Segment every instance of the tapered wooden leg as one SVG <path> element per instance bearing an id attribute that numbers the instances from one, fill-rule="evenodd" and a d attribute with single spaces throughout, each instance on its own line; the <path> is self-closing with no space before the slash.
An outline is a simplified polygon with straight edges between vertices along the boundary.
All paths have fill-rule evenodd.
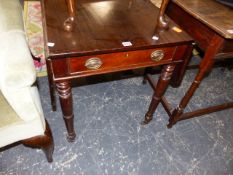
<path id="1" fill-rule="evenodd" d="M 177 108 L 173 111 L 171 116 L 169 120 L 169 124 L 166 126 L 169 128 L 171 128 L 175 123 L 181 119 L 183 112 L 188 103 L 198 87 L 199 87 L 200 84 L 205 75 L 210 71 L 213 66 L 214 62 L 214 57 L 215 55 L 221 47 L 223 42 L 223 40 L 220 36 L 216 35 L 215 35 L 210 42 L 210 43 L 205 53 L 205 55 L 200 64 L 199 72 L 197 74 L 195 78 L 190 87 L 181 101 Z"/>
<path id="2" fill-rule="evenodd" d="M 161 99 L 165 92 L 169 84 L 171 77 L 172 74 L 174 70 L 175 66 L 175 64 L 165 65 L 164 67 L 161 74 L 154 92 L 149 108 L 148 112 L 146 113 L 144 121 L 143 120 L 141 124 L 147 124 L 153 119 L 153 115 L 157 107 L 161 100 Z"/>
<path id="3" fill-rule="evenodd" d="M 186 69 L 186 68 L 190 61 L 192 55 L 193 45 L 189 45 L 187 49 L 186 50 L 183 55 L 183 60 L 185 60 L 180 63 L 178 63 L 176 67 L 172 76 L 170 84 L 172 87 L 176 87 L 180 86 L 181 83 L 183 79 Z"/>
<path id="4" fill-rule="evenodd" d="M 74 120 L 73 109 L 72 95 L 70 81 L 63 81 L 61 82 L 56 82 L 56 86 L 58 93 L 60 101 L 61 107 L 63 114 L 63 116 L 66 126 L 68 132 L 67 139 L 70 142 L 74 141 L 76 136 L 74 129 L 73 118 Z"/>
<path id="5" fill-rule="evenodd" d="M 56 102 L 55 93 L 55 89 L 53 80 L 54 79 L 50 76 L 54 74 L 52 74 L 51 65 L 51 60 L 47 59 L 46 60 L 47 69 L 48 75 L 48 82 L 50 93 L 50 97 L 52 109 L 52 111 L 56 111 Z"/>
<path id="6" fill-rule="evenodd" d="M 42 149 L 45 154 L 48 161 L 48 162 L 52 162 L 53 161 L 52 154 L 53 156 L 54 146 L 53 138 L 48 122 L 47 124 L 47 120 L 46 123 L 46 129 L 44 135 L 34 137 L 21 141 L 25 146 L 28 146 L 34 148 L 38 148 Z"/>
<path id="7" fill-rule="evenodd" d="M 75 7 L 75 0 L 66 0 L 68 12 L 69 17 L 64 21 L 64 29 L 67 31 L 72 31 L 74 27 L 75 11 L 76 10 Z"/>
<path id="8" fill-rule="evenodd" d="M 169 128 L 171 128 L 179 119 L 183 113 L 184 110 L 194 93 L 195 91 L 198 87 L 205 74 L 205 72 L 201 71 L 199 71 L 199 72 L 196 76 L 194 81 L 193 82 L 185 95 L 182 99 L 180 103 L 176 109 L 172 112 L 172 115 L 169 120 L 169 124 L 166 126 Z"/>
<path id="9" fill-rule="evenodd" d="M 165 11 L 170 0 L 162 0 L 161 5 L 159 9 L 159 14 L 157 16 L 157 20 L 155 26 L 154 34 L 153 37 L 155 37 L 159 38 L 161 36 L 159 36 L 161 31 L 166 30 L 169 28 L 168 22 L 165 17 Z"/>
<path id="10" fill-rule="evenodd" d="M 157 24 L 158 26 L 157 27 L 164 29 L 168 28 L 168 21 L 166 21 L 165 16 L 165 11 L 170 0 L 162 0 L 161 5 L 159 9 L 159 13 L 158 17 L 157 21 L 158 19 Z"/>

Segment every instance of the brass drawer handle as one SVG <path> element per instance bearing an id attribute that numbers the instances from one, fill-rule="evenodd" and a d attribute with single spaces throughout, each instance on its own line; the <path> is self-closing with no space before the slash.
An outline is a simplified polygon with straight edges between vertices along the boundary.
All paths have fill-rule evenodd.
<path id="1" fill-rule="evenodd" d="M 92 58 L 88 58 L 90 59 L 86 60 L 85 64 L 86 68 L 94 70 L 97 69 L 99 69 L 102 65 L 103 64 L 100 58 L 94 57 Z"/>
<path id="2" fill-rule="evenodd" d="M 153 51 L 151 54 L 151 58 L 152 60 L 157 62 L 163 59 L 164 55 L 164 52 L 161 50 L 155 50 L 157 51 Z"/>

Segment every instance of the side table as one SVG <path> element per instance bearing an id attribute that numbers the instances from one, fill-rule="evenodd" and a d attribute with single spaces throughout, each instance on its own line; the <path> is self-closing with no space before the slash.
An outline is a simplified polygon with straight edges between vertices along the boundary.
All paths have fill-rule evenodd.
<path id="1" fill-rule="evenodd" d="M 176 75 L 182 75 L 185 69 L 179 69 L 181 65 L 187 64 L 192 48 L 192 39 L 184 32 L 180 30 L 176 24 L 170 21 L 169 29 L 163 15 L 167 1 L 163 1 L 162 8 L 158 9 L 149 1 L 141 0 L 109 0 L 105 1 L 97 0 L 79 0 L 74 9 L 75 13 L 72 30 L 65 30 L 63 25 L 67 18 L 68 14 L 67 8 L 65 0 L 42 0 L 43 23 L 46 47 L 46 58 L 51 98 L 53 109 L 55 109 L 54 94 L 54 87 L 57 90 L 68 134 L 68 141 L 73 141 L 76 135 L 74 129 L 73 122 L 74 118 L 72 102 L 71 80 L 77 78 L 120 71 L 164 65 L 164 66 L 154 93 L 152 103 L 153 108 L 149 108 L 151 113 L 155 110 L 171 79 L 176 82 Z"/>
<path id="2" fill-rule="evenodd" d="M 189 0 L 191 1 L 183 0 L 171 0 L 168 5 L 166 12 L 168 15 L 188 33 L 193 37 L 198 47 L 205 52 L 204 56 L 199 66 L 199 70 L 196 76 L 191 85 L 175 110 L 172 110 L 169 104 L 163 103 L 165 108 L 168 113 L 170 117 L 168 127 L 170 128 L 178 121 L 200 116 L 210 113 L 226 109 L 233 108 L 233 102 L 227 102 L 227 103 L 196 110 L 194 111 L 184 113 L 185 108 L 201 83 L 206 74 L 210 72 L 213 66 L 214 62 L 218 59 L 222 59 L 233 58 L 233 10 L 226 6 L 221 4 L 214 0 Z"/>

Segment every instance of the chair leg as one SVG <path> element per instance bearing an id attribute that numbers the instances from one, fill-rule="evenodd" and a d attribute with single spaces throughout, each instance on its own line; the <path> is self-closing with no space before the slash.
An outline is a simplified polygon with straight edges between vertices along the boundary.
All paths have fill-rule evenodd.
<path id="1" fill-rule="evenodd" d="M 44 135 L 42 135 L 34 137 L 20 141 L 26 146 L 28 146 L 34 148 L 38 148 L 42 149 L 45 154 L 48 161 L 48 162 L 52 162 L 53 160 L 52 156 L 53 154 L 54 149 L 54 145 L 52 133 L 49 126 L 48 122 L 46 120 L 46 129 Z"/>

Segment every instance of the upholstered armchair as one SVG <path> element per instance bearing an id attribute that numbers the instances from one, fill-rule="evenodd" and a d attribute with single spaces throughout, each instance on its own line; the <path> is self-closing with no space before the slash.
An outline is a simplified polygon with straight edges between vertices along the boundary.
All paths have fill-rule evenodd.
<path id="1" fill-rule="evenodd" d="M 45 153 L 48 161 L 52 162 L 52 155 L 54 147 L 52 135 L 48 125 L 44 118 L 37 87 L 34 84 L 36 80 L 36 73 L 33 62 L 26 40 L 23 23 L 22 10 L 19 0 L 1 0 L 0 3 L 0 148 L 19 141 L 28 146 L 42 149 Z"/>

